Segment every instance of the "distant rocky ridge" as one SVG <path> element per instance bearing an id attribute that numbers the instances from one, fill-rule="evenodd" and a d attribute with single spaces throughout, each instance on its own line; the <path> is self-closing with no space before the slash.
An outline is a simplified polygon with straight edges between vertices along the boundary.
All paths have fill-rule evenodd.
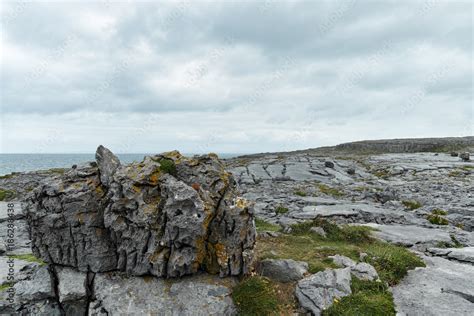
<path id="1" fill-rule="evenodd" d="M 335 150 L 360 152 L 375 153 L 403 153 L 426 152 L 443 152 L 465 150 L 474 148 L 474 136 L 468 137 L 431 138 L 396 139 L 386 140 L 374 140 L 360 141 L 340 144 L 334 147 Z"/>
<path id="2" fill-rule="evenodd" d="M 237 158 L 251 158 L 264 157 L 270 155 L 293 156 L 291 155 L 307 154 L 323 156 L 329 155 L 346 154 L 360 154 L 364 155 L 371 154 L 396 153 L 436 152 L 449 152 L 453 151 L 460 152 L 474 152 L 474 136 L 467 136 L 465 137 L 427 138 L 386 139 L 376 140 L 367 140 L 344 143 L 334 146 L 328 146 L 285 152 L 272 152 L 244 155 Z"/>

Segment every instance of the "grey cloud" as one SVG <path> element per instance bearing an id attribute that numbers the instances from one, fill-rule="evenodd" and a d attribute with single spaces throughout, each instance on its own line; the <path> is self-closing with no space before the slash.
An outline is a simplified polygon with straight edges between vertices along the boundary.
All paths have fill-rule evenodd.
<path id="1" fill-rule="evenodd" d="M 472 119 L 472 6 L 470 2 L 349 0 L 345 1 L 271 1 L 263 3 L 237 2 L 220 3 L 183 1 L 172 4 L 144 2 L 134 3 L 28 3 L 23 7 L 9 2 L 2 12 L 3 30 L 1 68 L 1 116 L 17 120 L 40 115 L 47 122 L 55 122 L 61 117 L 75 126 L 88 125 L 85 121 L 69 118 L 91 112 L 110 115 L 103 131 L 105 138 L 118 143 L 116 129 L 106 127 L 118 124 L 120 116 L 137 116 L 143 119 L 153 113 L 165 118 L 175 118 L 175 124 L 165 126 L 168 133 L 177 135 L 197 120 L 205 121 L 210 128 L 183 134 L 181 141 L 187 149 L 219 146 L 213 151 L 247 148 L 277 149 L 282 138 L 292 143 L 292 131 L 319 137 L 313 145 L 310 136 L 298 138 L 295 146 L 312 147 L 338 141 L 366 138 L 372 134 L 365 131 L 369 121 L 374 130 L 386 125 L 386 137 L 410 136 L 397 121 L 414 120 L 426 129 L 426 136 L 440 128 L 434 121 L 444 118 L 463 126 Z M 468 115 L 462 121 L 455 114 L 446 116 L 447 103 L 454 103 L 458 112 Z M 77 139 L 76 130 L 58 126 L 65 136 Z M 229 144 L 212 134 L 222 134 L 226 127 L 230 129 Z M 123 128 L 131 133 L 141 125 L 138 118 Z M 449 62 L 455 66 L 436 78 L 436 72 Z M 9 137 L 5 150 L 14 150 L 18 141 Z M 445 126 L 446 135 L 455 135 L 454 127 Z M 292 61 L 288 67 L 281 66 L 288 60 Z M 238 118 L 241 124 L 231 123 Z"/>

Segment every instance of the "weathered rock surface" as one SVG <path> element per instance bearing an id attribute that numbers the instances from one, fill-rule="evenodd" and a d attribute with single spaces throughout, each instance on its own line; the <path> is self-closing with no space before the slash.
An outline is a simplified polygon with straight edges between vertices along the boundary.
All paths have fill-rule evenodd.
<path id="1" fill-rule="evenodd" d="M 303 278 L 308 271 L 308 265 L 306 262 L 291 260 L 293 259 L 265 259 L 260 262 L 259 271 L 262 275 L 279 282 L 283 282 L 284 283 L 288 282 L 297 281 Z"/>
<path id="2" fill-rule="evenodd" d="M 256 238 L 251 207 L 238 194 L 237 186 L 231 174 L 227 173 L 218 158 L 212 155 L 192 158 L 186 158 L 175 152 L 145 158 L 142 162 L 121 166 L 115 156 L 104 148 L 99 146 L 97 155 L 99 168 L 93 165 L 73 169 L 45 183 L 37 189 L 28 201 L 28 217 L 34 254 L 49 263 L 73 267 L 85 272 L 125 271 L 132 275 L 153 275 L 163 277 L 177 277 L 196 273 L 203 270 L 223 276 L 246 273 L 252 260 L 252 249 Z"/>
<path id="3" fill-rule="evenodd" d="M 222 279 L 206 275 L 200 275 L 167 281 L 152 277 L 133 277 L 127 278 L 121 274 L 97 274 L 94 281 L 94 299 L 90 304 L 89 315 L 175 315 L 191 316 L 224 315 L 236 315 L 236 310 L 230 295 L 230 288 L 234 283 L 233 279 Z"/>
<path id="4" fill-rule="evenodd" d="M 328 257 L 333 259 L 334 263 L 340 267 L 346 268 L 350 268 L 351 274 L 355 276 L 360 279 L 365 280 L 373 281 L 379 279 L 378 273 L 373 266 L 367 263 L 363 262 L 358 263 L 347 257 L 339 255 L 330 256 Z"/>
<path id="5" fill-rule="evenodd" d="M 300 305 L 315 315 L 320 315 L 323 310 L 329 307 L 333 304 L 334 300 L 351 294 L 351 277 L 350 268 L 346 268 L 344 269 L 328 269 L 305 278 L 298 282 L 295 293 Z"/>
<path id="6" fill-rule="evenodd" d="M 425 268 L 418 268 L 408 272 L 408 276 L 403 279 L 400 284 L 393 288 L 393 294 L 396 305 L 397 312 L 401 315 L 472 315 L 474 304 L 474 266 L 457 263 L 442 258 L 434 257 L 422 257 L 428 266 Z"/>
<path id="7" fill-rule="evenodd" d="M 428 252 L 435 256 L 439 256 L 458 261 L 462 263 L 469 263 L 474 265 L 474 247 L 465 247 L 463 248 L 430 248 L 429 247 Z"/>

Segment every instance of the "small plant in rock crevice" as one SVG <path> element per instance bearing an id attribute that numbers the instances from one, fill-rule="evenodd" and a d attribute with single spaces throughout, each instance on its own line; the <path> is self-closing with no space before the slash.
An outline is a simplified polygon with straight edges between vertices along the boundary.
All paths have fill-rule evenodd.
<path id="1" fill-rule="evenodd" d="M 420 202 L 413 200 L 406 200 L 402 201 L 402 203 L 407 209 L 414 210 L 419 208 L 423 206 L 422 205 Z"/>

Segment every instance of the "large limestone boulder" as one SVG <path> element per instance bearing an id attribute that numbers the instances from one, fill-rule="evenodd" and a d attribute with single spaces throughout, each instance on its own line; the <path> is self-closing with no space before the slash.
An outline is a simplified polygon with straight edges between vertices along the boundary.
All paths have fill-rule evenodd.
<path id="1" fill-rule="evenodd" d="M 49 263 L 72 267 L 84 272 L 124 271 L 131 275 L 154 275 L 160 277 L 177 277 L 205 271 L 222 276 L 242 274 L 248 272 L 251 263 L 255 236 L 252 208 L 239 195 L 236 182 L 231 174 L 225 171 L 222 162 L 214 155 L 187 158 L 176 152 L 171 152 L 144 158 L 142 162 L 122 166 L 116 156 L 101 146 L 96 155 L 98 162 L 72 169 L 64 174 L 49 179 L 36 189 L 27 203 L 27 215 L 34 254 Z"/>

